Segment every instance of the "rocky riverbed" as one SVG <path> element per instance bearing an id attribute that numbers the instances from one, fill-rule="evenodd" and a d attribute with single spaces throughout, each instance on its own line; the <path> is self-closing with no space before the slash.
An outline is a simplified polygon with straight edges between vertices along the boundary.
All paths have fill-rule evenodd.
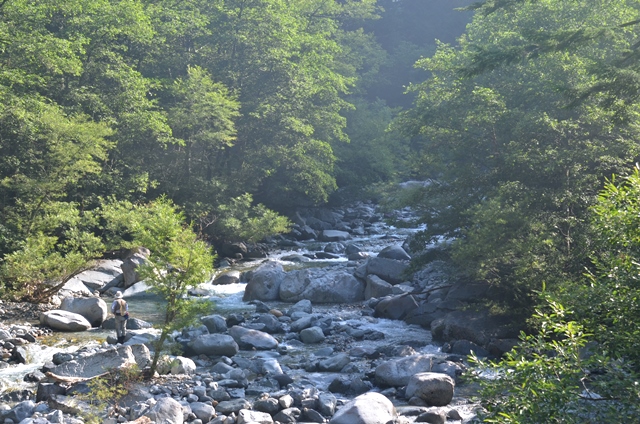
<path id="1" fill-rule="evenodd" d="M 243 307 L 236 311 L 221 308 L 221 313 L 199 318 L 202 324 L 173 335 L 172 342 L 183 353 L 164 357 L 157 376 L 144 382 L 131 382 L 126 394 L 109 405 L 92 405 L 92 379 L 135 364 L 141 370 L 149 365 L 151 343 L 157 332 L 142 319 L 131 319 L 125 345 L 116 344 L 109 330 L 106 307 L 114 290 L 123 290 L 132 305 L 144 290 L 143 282 L 135 281 L 135 264 L 144 259 L 144 250 L 118 261 L 105 261 L 64 288 L 58 301 L 46 306 L 1 304 L 5 313 L 0 323 L 3 357 L 0 367 L 0 418 L 6 423 L 80 423 L 97 416 L 104 422 L 221 423 L 350 423 L 471 422 L 475 406 L 467 396 L 474 389 L 459 379 L 466 366 L 464 359 L 471 349 L 484 355 L 498 354 L 513 342 L 510 329 L 481 310 L 459 307 L 468 299 L 486 295 L 487 287 L 450 282 L 437 263 L 411 275 L 407 272 L 410 253 L 402 247 L 405 238 L 386 226 L 374 206 L 363 204 L 348 209 L 301 214 L 294 233 L 257 248 L 235 246 L 228 263 L 258 260 L 252 268 L 224 269 L 195 294 L 220 300 L 211 293 L 218 284 L 242 285 Z M 100 337 L 86 337 L 80 342 L 43 347 L 41 342 L 54 334 L 65 340 L 59 320 L 47 321 L 50 314 L 88 323 L 87 333 L 99 331 Z M 269 251 L 278 253 L 267 258 L 252 258 Z M 21 375 L 21 383 L 10 382 L 9 375 Z"/>

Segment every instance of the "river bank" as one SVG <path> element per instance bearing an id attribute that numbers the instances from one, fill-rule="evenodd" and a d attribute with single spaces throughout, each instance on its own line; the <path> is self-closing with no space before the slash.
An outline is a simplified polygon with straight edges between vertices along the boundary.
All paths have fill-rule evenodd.
<path id="1" fill-rule="evenodd" d="M 379 218 L 363 220 L 359 215 L 352 213 L 355 233 L 338 229 L 315 230 L 317 239 L 299 241 L 288 238 L 273 240 L 269 258 L 259 258 L 250 268 L 244 260 L 237 280 L 225 285 L 204 284 L 204 294 L 219 304 L 216 317 L 203 317 L 201 328 L 186 329 L 174 338 L 183 348 L 183 355 L 171 359 L 185 365 L 174 375 L 171 370 L 159 380 L 177 382 L 136 386 L 142 393 L 125 408 L 117 411 L 117 422 L 138 420 L 162 398 L 171 397 L 181 406 L 183 422 L 250 422 L 246 411 L 262 412 L 278 422 L 339 422 L 335 410 L 356 408 L 352 403 L 363 393 L 381 393 L 391 405 L 381 402 L 381 409 L 396 422 L 437 422 L 446 418 L 451 422 L 471 422 L 475 404 L 456 393 L 473 392 L 459 378 L 465 367 L 464 354 L 452 352 L 452 344 L 443 352 L 439 343 L 433 344 L 430 327 L 407 321 L 408 312 L 424 305 L 447 302 L 446 296 L 431 297 L 444 282 L 441 274 L 431 268 L 411 277 L 400 276 L 406 269 L 408 257 L 396 258 L 405 239 L 414 230 L 399 230 L 385 225 Z M 48 370 L 57 376 L 65 362 L 81 362 L 92 356 L 99 358 L 109 354 L 144 364 L 147 353 L 125 350 L 135 346 L 146 346 L 152 335 L 149 330 L 131 330 L 125 346 L 116 349 L 105 340 L 88 343 Z M 406 392 L 410 378 L 426 373 L 451 379 L 451 397 L 443 406 Z M 260 284 L 274 281 L 262 278 L 260 268 L 276 269 L 277 277 L 292 300 L 261 298 Z M 41 419 L 56 410 L 66 410 L 65 420 L 76 419 L 84 413 L 69 408 L 55 409 L 60 396 L 73 397 L 74 389 L 66 386 L 63 394 L 53 393 L 46 400 L 35 397 L 34 410 L 44 403 L 51 411 L 36 416 Z M 354 288 L 355 298 L 337 302 L 326 302 L 328 294 L 333 295 L 351 283 Z M 205 342 L 223 338 L 227 343 L 225 352 L 217 351 Z M 45 378 L 33 383 L 40 393 L 42 387 L 65 386 Z M 213 408 L 212 415 L 194 413 L 201 403 Z M 29 307 L 22 313 L 32 321 L 37 310 Z M 346 250 L 350 245 L 358 248 L 357 256 L 348 257 Z M 222 270 L 211 282 L 236 270 L 230 267 Z M 31 402 L 13 394 L 13 402 Z M 378 405 L 380 399 L 367 399 L 369 406 Z M 379 254 L 388 247 L 394 258 Z M 291 405 L 281 400 L 287 396 L 295 399 Z M 327 240 L 328 235 L 347 238 L 340 240 Z M 269 409 L 261 401 L 280 406 Z M 367 206 L 364 210 L 376 215 L 374 208 Z M 336 399 L 325 405 L 320 399 Z M 136 304 L 136 295 L 132 295 L 129 302 Z M 225 287 L 220 293 L 215 293 L 215 287 Z M 254 294 L 248 300 L 246 288 Z M 79 377 L 71 371 L 65 377 Z M 329 293 L 321 287 L 333 287 Z M 314 220 L 303 217 L 305 224 Z M 318 251 L 334 256 L 318 255 Z M 421 293 L 430 289 L 428 297 Z M 12 399 L 3 393 L 6 402 Z M 311 281 L 321 282 L 314 287 Z"/>

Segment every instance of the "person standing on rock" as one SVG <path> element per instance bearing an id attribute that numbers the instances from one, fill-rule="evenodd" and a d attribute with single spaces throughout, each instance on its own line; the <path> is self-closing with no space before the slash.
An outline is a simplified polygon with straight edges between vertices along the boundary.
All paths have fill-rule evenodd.
<path id="1" fill-rule="evenodd" d="M 129 316 L 128 311 L 128 306 L 127 302 L 123 299 L 123 295 L 121 291 L 116 291 L 115 298 L 111 306 L 111 310 L 114 315 L 115 319 L 115 324 L 117 339 L 117 343 L 124 343 L 126 334 L 126 323 Z"/>

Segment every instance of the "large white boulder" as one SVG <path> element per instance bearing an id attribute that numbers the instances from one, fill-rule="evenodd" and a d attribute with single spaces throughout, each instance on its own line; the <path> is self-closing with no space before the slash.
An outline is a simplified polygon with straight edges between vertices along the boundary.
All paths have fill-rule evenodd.
<path id="1" fill-rule="evenodd" d="M 60 308 L 62 310 L 82 315 L 94 327 L 99 327 L 106 319 L 108 315 L 108 309 L 105 301 L 96 297 L 65 297 L 62 301 Z"/>
<path id="2" fill-rule="evenodd" d="M 47 326 L 55 330 L 63 331 L 76 332 L 89 330 L 92 326 L 90 322 L 80 314 L 61 310 L 50 310 L 40 314 L 40 324 Z"/>
<path id="3" fill-rule="evenodd" d="M 353 399 L 338 410 L 330 420 L 330 424 L 386 424 L 395 420 L 397 416 L 397 412 L 391 401 L 382 394 L 374 392 L 368 392 Z"/>
<path id="4" fill-rule="evenodd" d="M 414 375 L 410 378 L 406 388 L 406 398 L 417 397 L 421 399 L 431 406 L 445 406 L 449 404 L 453 398 L 455 383 L 453 379 L 448 375 L 439 373 L 428 372 L 426 373 L 419 373 Z"/>

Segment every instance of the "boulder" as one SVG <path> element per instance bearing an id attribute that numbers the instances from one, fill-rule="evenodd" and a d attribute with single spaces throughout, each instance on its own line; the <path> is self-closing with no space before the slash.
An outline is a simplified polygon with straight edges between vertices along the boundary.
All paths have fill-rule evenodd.
<path id="1" fill-rule="evenodd" d="M 453 398 L 455 383 L 451 377 L 445 374 L 427 372 L 415 374 L 411 377 L 407 384 L 405 396 L 408 398 L 417 397 L 423 400 L 428 406 L 445 406 L 449 404 Z"/>
<path id="2" fill-rule="evenodd" d="M 380 251 L 378 255 L 379 258 L 385 258 L 397 260 L 411 260 L 411 256 L 399 245 L 392 245 L 394 246 L 389 246 Z"/>
<path id="3" fill-rule="evenodd" d="M 219 333 L 223 333 L 227 331 L 227 323 L 225 318 L 220 315 L 215 314 L 206 316 L 200 318 L 200 320 L 206 327 L 211 334 Z"/>
<path id="4" fill-rule="evenodd" d="M 312 327 L 306 328 L 300 331 L 300 339 L 303 343 L 308 344 L 315 344 L 324 341 L 325 337 L 323 330 L 320 327 L 314 326 Z"/>
<path id="5" fill-rule="evenodd" d="M 126 289 L 140 281 L 140 278 L 135 269 L 144 263 L 145 263 L 151 252 L 147 248 L 140 247 L 133 252 L 125 259 L 121 265 L 124 281 L 124 288 Z"/>
<path id="6" fill-rule="evenodd" d="M 180 403 L 171 397 L 164 397 L 158 399 L 156 403 L 149 408 L 149 409 L 144 415 L 157 424 L 183 424 L 184 420 L 184 416 L 182 407 Z"/>
<path id="7" fill-rule="evenodd" d="M 384 386 L 395 386 L 397 387 L 406 385 L 410 377 L 418 373 L 429 372 L 432 366 L 432 357 L 425 355 L 414 355 L 385 362 L 379 365 L 375 371 L 375 379 L 378 384 Z"/>
<path id="8" fill-rule="evenodd" d="M 393 290 L 393 285 L 383 280 L 379 277 L 373 274 L 366 277 L 366 285 L 364 294 L 365 300 L 373 298 L 379 298 L 384 297 L 391 294 Z"/>
<path id="9" fill-rule="evenodd" d="M 274 423 L 273 419 L 269 413 L 244 409 L 238 411 L 237 424 L 269 424 Z"/>
<path id="10" fill-rule="evenodd" d="M 385 318 L 396 320 L 401 320 L 414 310 L 418 308 L 418 305 L 415 299 L 412 295 L 401 295 L 397 296 L 389 296 L 382 299 L 375 307 L 375 316 Z"/>
<path id="11" fill-rule="evenodd" d="M 69 312 L 75 313 L 83 316 L 94 327 L 98 327 L 106 320 L 108 313 L 108 309 L 105 301 L 96 297 L 80 297 L 82 298 L 65 297 L 60 305 L 60 309 Z"/>
<path id="12" fill-rule="evenodd" d="M 102 291 L 106 288 L 117 286 L 123 282 L 123 275 L 121 267 L 123 261 L 118 259 L 112 260 L 97 260 L 95 264 L 91 269 L 78 273 L 75 277 L 90 289 Z"/>
<path id="13" fill-rule="evenodd" d="M 224 401 L 220 401 L 215 407 L 217 413 L 228 415 L 232 413 L 237 413 L 243 409 L 247 409 L 251 408 L 251 403 L 242 397 L 237 399 L 228 400 Z"/>
<path id="14" fill-rule="evenodd" d="M 345 231 L 333 230 L 326 229 L 320 232 L 319 239 L 320 241 L 331 242 L 338 242 L 347 240 L 351 237 L 349 233 Z"/>
<path id="15" fill-rule="evenodd" d="M 268 333 L 239 326 L 234 326 L 229 329 L 229 335 L 233 338 L 240 348 L 245 349 L 269 350 L 274 349 L 279 345 L 276 339 Z"/>
<path id="16" fill-rule="evenodd" d="M 113 349 L 104 351 L 100 351 L 90 355 L 79 357 L 73 360 L 65 362 L 51 369 L 52 374 L 61 376 L 91 378 L 101 374 L 111 369 L 129 366 L 136 364 L 141 369 L 147 366 L 150 361 L 150 354 L 148 348 L 144 345 L 135 345 L 135 347 L 129 346 L 121 346 L 117 349 Z"/>
<path id="17" fill-rule="evenodd" d="M 392 284 L 398 284 L 404 281 L 405 277 L 405 273 L 408 269 L 409 265 L 408 261 L 402 261 L 380 257 L 375 257 L 369 259 L 366 265 L 366 273 L 375 275 Z"/>
<path id="18" fill-rule="evenodd" d="M 210 421 L 216 416 L 214 407 L 206 403 L 202 402 L 194 402 L 189 405 L 194 415 L 204 423 L 208 423 Z"/>
<path id="19" fill-rule="evenodd" d="M 75 332 L 88 330 L 93 327 L 90 322 L 80 314 L 59 310 L 50 310 L 40 314 L 40 324 L 47 326 L 55 330 Z"/>
<path id="20" fill-rule="evenodd" d="M 181 374 L 191 375 L 195 373 L 196 369 L 196 366 L 193 360 L 180 356 L 176 356 L 178 357 L 173 358 L 171 362 L 170 373 L 174 375 Z"/>
<path id="21" fill-rule="evenodd" d="M 345 353 L 339 353 L 326 359 L 322 360 L 318 362 L 318 367 L 319 371 L 324 372 L 339 372 L 346 366 L 351 362 L 349 355 Z"/>
<path id="22" fill-rule="evenodd" d="M 280 300 L 290 302 L 296 302 L 303 299 L 307 299 L 312 303 L 352 303 L 364 300 L 364 283 L 358 280 L 351 274 L 345 271 L 327 272 L 327 270 L 320 272 L 317 270 L 306 269 L 288 272 L 280 287 Z"/>
<path id="23" fill-rule="evenodd" d="M 397 411 L 389 399 L 380 393 L 372 392 L 368 392 L 355 398 L 340 408 L 333 416 L 329 422 L 331 424 L 386 424 L 390 422 L 395 422 L 397 415 Z"/>
<path id="24" fill-rule="evenodd" d="M 211 284 L 216 285 L 220 285 L 235 284 L 240 282 L 240 272 L 236 270 L 232 270 L 221 274 L 215 277 Z"/>
<path id="25" fill-rule="evenodd" d="M 286 274 L 280 264 L 270 261 L 263 264 L 253 271 L 250 279 L 246 286 L 243 301 L 257 300 L 268 301 L 279 300 L 280 286 Z"/>
<path id="26" fill-rule="evenodd" d="M 330 242 L 323 248 L 324 252 L 329 253 L 336 254 L 340 254 L 345 252 L 345 247 L 342 243 L 336 242 Z"/>
<path id="27" fill-rule="evenodd" d="M 239 351 L 239 347 L 238 345 L 232 336 L 223 334 L 208 334 L 197 337 L 189 343 L 189 345 L 196 355 L 202 354 L 210 356 L 228 356 L 230 357 L 236 355 Z"/>
<path id="28" fill-rule="evenodd" d="M 301 312 L 309 314 L 311 314 L 313 310 L 311 301 L 308 300 L 308 299 L 304 299 L 299 301 L 290 307 L 287 312 L 287 315 L 291 316 L 293 313 L 297 312 Z"/>

